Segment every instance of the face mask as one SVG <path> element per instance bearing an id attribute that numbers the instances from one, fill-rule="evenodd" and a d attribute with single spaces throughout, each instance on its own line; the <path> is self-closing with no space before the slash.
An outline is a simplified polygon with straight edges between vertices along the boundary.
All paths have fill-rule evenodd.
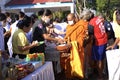
<path id="1" fill-rule="evenodd" d="M 47 18 L 45 21 L 45 23 L 49 23 L 50 22 L 50 18 Z"/>
<path id="2" fill-rule="evenodd" d="M 68 21 L 69 26 L 70 25 L 73 25 L 74 23 L 74 21 Z"/>

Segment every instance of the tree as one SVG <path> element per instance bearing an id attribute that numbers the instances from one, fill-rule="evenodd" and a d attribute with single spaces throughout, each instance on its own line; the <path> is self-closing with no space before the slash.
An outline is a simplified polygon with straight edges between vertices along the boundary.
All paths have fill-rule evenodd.
<path id="1" fill-rule="evenodd" d="M 107 0 L 96 0 L 97 10 L 97 11 L 104 12 L 107 2 Z"/>
<path id="2" fill-rule="evenodd" d="M 91 8 L 97 11 L 98 12 L 99 12 L 103 13 L 106 17 L 110 19 L 111 18 L 112 18 L 113 11 L 115 10 L 115 7 L 119 7 L 120 9 L 120 0 L 73 0 L 77 2 L 75 2 L 76 6 L 76 11 L 77 15 L 81 15 L 80 14 L 84 8 L 89 8 L 90 9 Z"/>
<path id="3" fill-rule="evenodd" d="M 86 8 L 86 0 L 75 0 L 75 5 L 76 3 L 75 8 L 76 6 L 76 12 L 77 16 L 79 16 L 83 9 Z"/>
<path id="4" fill-rule="evenodd" d="M 115 7 L 120 7 L 119 3 L 120 4 L 120 0 L 94 0 L 94 1 L 92 0 L 93 1 L 93 3 L 91 3 L 91 4 L 89 3 L 87 3 L 91 5 L 92 4 L 92 6 L 89 6 L 89 7 L 96 7 L 97 10 L 97 12 L 101 12 L 101 13 L 104 13 L 105 16 L 108 18 L 112 18 L 112 14 L 115 8 Z M 95 2 L 95 3 L 94 3 Z"/>

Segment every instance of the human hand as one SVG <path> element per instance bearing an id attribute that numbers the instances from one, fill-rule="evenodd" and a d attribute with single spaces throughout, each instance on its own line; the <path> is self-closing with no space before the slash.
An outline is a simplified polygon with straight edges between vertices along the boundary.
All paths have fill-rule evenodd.
<path id="1" fill-rule="evenodd" d="M 114 49 L 114 46 L 112 45 L 110 46 L 109 46 L 105 49 L 107 50 Z"/>
<path id="2" fill-rule="evenodd" d="M 70 49 L 72 46 L 72 44 L 71 43 L 67 43 L 67 45 Z"/>
<path id="3" fill-rule="evenodd" d="M 6 31 L 4 34 L 5 37 L 9 37 L 11 34 L 11 32 L 10 31 Z"/>
<path id="4" fill-rule="evenodd" d="M 53 33 L 54 32 L 54 28 L 51 28 L 49 31 L 49 33 Z"/>
<path id="5" fill-rule="evenodd" d="M 64 39 L 58 38 L 57 37 L 57 42 L 61 44 L 65 43 Z"/>
<path id="6" fill-rule="evenodd" d="M 34 47 L 39 45 L 38 41 L 33 41 L 31 45 Z"/>
<path id="7" fill-rule="evenodd" d="M 4 60 L 5 60 L 9 59 L 9 55 L 8 55 L 7 51 L 0 51 L 2 52 L 2 56 Z"/>

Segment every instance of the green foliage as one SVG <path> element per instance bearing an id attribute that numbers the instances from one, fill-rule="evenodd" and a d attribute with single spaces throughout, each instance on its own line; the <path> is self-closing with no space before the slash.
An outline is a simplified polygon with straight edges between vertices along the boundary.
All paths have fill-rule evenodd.
<path id="1" fill-rule="evenodd" d="M 62 18 L 63 14 L 63 12 L 61 11 L 57 11 L 53 13 L 53 18 L 58 17 L 60 20 Z"/>
<path id="2" fill-rule="evenodd" d="M 66 17 L 70 12 L 68 11 L 57 11 L 53 13 L 53 18 L 54 20 L 56 16 L 57 17 L 61 20 L 65 19 Z"/>
<path id="3" fill-rule="evenodd" d="M 115 9 L 115 7 L 119 7 L 120 9 L 120 0 L 86 0 L 86 5 L 85 3 L 86 7 L 86 8 L 90 8 L 98 11 L 96 12 L 98 13 L 100 12 L 105 15 L 108 20 L 112 19 L 113 12 Z M 66 18 L 66 17 L 70 12 L 69 11 L 65 11 L 59 10 L 60 11 L 55 11 L 53 14 L 53 20 L 56 16 L 57 17 L 61 20 Z M 85 0 L 75 0 L 76 2 L 75 7 L 76 5 L 76 14 L 79 16 L 82 11 L 84 7 L 84 3 L 83 5 L 84 1 Z"/>
<path id="4" fill-rule="evenodd" d="M 90 0 L 88 0 L 86 4 L 87 4 L 87 8 L 96 8 L 96 0 L 88 1 Z"/>
<path id="5" fill-rule="evenodd" d="M 115 10 L 115 6 L 116 7 L 120 9 L 120 0 L 88 0 L 87 3 L 87 8 L 96 8 L 97 12 L 99 12 L 103 13 L 106 17 L 108 19 L 112 19 L 113 11 Z M 91 1 L 92 1 L 92 2 L 91 3 Z"/>
<path id="6" fill-rule="evenodd" d="M 103 12 L 105 7 L 106 7 L 107 1 L 108 0 L 96 0 L 97 10 L 101 12 Z"/>

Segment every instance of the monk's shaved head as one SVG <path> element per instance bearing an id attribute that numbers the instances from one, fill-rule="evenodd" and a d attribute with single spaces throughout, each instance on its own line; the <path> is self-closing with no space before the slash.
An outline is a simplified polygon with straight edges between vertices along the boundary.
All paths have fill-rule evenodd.
<path id="1" fill-rule="evenodd" d="M 75 19 L 75 15 L 73 13 L 70 13 L 69 15 L 68 13 L 67 20 L 70 21 Z"/>

